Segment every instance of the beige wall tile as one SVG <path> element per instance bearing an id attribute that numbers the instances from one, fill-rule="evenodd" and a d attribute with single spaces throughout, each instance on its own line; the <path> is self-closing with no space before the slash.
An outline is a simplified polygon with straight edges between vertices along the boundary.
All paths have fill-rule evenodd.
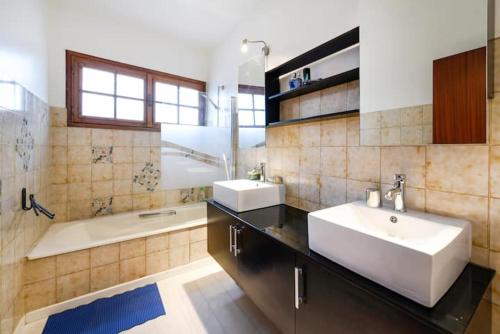
<path id="1" fill-rule="evenodd" d="M 282 152 L 282 168 L 283 172 L 292 173 L 297 173 L 299 172 L 300 164 L 300 149 L 297 147 L 290 147 L 288 148 L 284 148 Z"/>
<path id="2" fill-rule="evenodd" d="M 101 266 L 119 261 L 119 252 L 120 250 L 119 243 L 111 244 L 98 247 L 90 248 L 90 263 L 91 267 Z"/>
<path id="3" fill-rule="evenodd" d="M 129 146 L 130 148 L 133 144 L 133 131 L 123 130 L 113 130 L 113 145 L 115 148 L 118 147 L 124 147 Z"/>
<path id="4" fill-rule="evenodd" d="M 92 151 L 91 146 L 69 146 L 68 149 L 68 164 L 71 165 L 81 165 L 90 164 L 91 162 Z"/>
<path id="5" fill-rule="evenodd" d="M 299 126 L 299 138 L 301 147 L 315 147 L 320 146 L 321 134 L 320 123 L 315 123 L 313 124 L 303 125 Z"/>
<path id="6" fill-rule="evenodd" d="M 321 167 L 320 174 L 326 176 L 341 177 L 345 178 L 347 170 L 347 147 L 321 147 L 321 155 L 320 162 L 321 160 L 320 169 Z"/>
<path id="7" fill-rule="evenodd" d="M 500 199 L 491 198 L 490 200 L 489 213 L 490 235 L 489 234 L 490 239 L 490 243 L 489 245 L 492 250 L 500 252 Z"/>
<path id="8" fill-rule="evenodd" d="M 145 193 L 141 194 L 134 194 L 132 197 L 132 206 L 133 210 L 138 210 L 149 209 L 150 207 L 150 194 L 148 193 Z"/>
<path id="9" fill-rule="evenodd" d="M 356 180 L 351 180 L 347 179 L 346 184 L 346 201 L 349 202 L 365 200 L 366 196 L 366 188 L 380 188 L 378 183 L 358 181 Z"/>
<path id="10" fill-rule="evenodd" d="M 114 194 L 113 185 L 113 181 L 103 181 L 99 182 L 93 182 L 92 185 L 92 198 L 96 198 L 103 197 L 111 196 Z"/>
<path id="11" fill-rule="evenodd" d="M 151 158 L 150 151 L 150 147 L 134 147 L 133 150 L 133 162 L 135 163 L 139 163 L 150 162 Z"/>
<path id="12" fill-rule="evenodd" d="M 299 173 L 287 173 L 289 172 L 283 174 L 283 181 L 285 185 L 285 192 L 286 196 L 297 197 L 299 196 Z"/>
<path id="13" fill-rule="evenodd" d="M 169 253 L 168 251 L 169 259 L 169 264 L 170 268 L 176 267 L 182 265 L 189 263 L 189 252 L 190 248 L 189 244 L 187 244 L 182 246 L 169 248 Z"/>
<path id="14" fill-rule="evenodd" d="M 379 146 L 381 143 L 381 129 L 361 129 L 360 132 L 360 144 L 363 146 Z"/>
<path id="15" fill-rule="evenodd" d="M 149 275 L 163 271 L 169 269 L 169 252 L 168 250 L 164 250 L 162 251 L 156 252 L 148 254 L 147 253 L 146 260 L 146 274 Z"/>
<path id="16" fill-rule="evenodd" d="M 488 146 L 462 145 L 433 145 L 427 147 L 427 173 L 426 178 L 427 188 L 433 190 L 446 191 L 486 196 L 488 193 Z"/>
<path id="17" fill-rule="evenodd" d="M 343 84 L 321 90 L 320 93 L 320 106 L 321 114 L 326 114 L 343 111 L 347 110 L 347 84 Z"/>
<path id="18" fill-rule="evenodd" d="M 300 118 L 300 102 L 298 97 L 296 98 L 295 98 L 283 101 L 280 104 L 280 119 L 283 120 L 295 119 Z"/>
<path id="19" fill-rule="evenodd" d="M 103 181 L 112 180 L 113 178 L 113 165 L 111 164 L 92 164 L 92 181 Z"/>
<path id="20" fill-rule="evenodd" d="M 53 257 L 48 257 L 34 260 L 30 260 L 26 261 L 25 271 L 24 275 L 24 279 L 27 284 L 55 277 L 56 275 L 56 264 L 55 257 L 51 256 Z"/>
<path id="21" fill-rule="evenodd" d="M 114 196 L 113 199 L 113 212 L 115 213 L 119 213 L 129 211 L 131 211 L 133 207 L 132 202 L 132 196 L 130 195 L 126 195 L 122 196 Z"/>
<path id="22" fill-rule="evenodd" d="M 91 217 L 91 205 L 90 200 L 88 201 L 80 201 L 82 200 L 74 202 L 69 202 L 68 207 L 68 219 L 69 221 L 89 218 Z"/>
<path id="23" fill-rule="evenodd" d="M 347 178 L 362 181 L 378 182 L 380 177 L 380 147 L 349 147 L 347 151 Z"/>
<path id="24" fill-rule="evenodd" d="M 490 146 L 490 161 L 491 159 L 490 166 L 490 190 L 491 196 L 500 198 L 500 146 Z"/>
<path id="25" fill-rule="evenodd" d="M 283 153 L 283 149 L 281 148 L 270 148 L 266 151 L 268 151 L 267 160 L 268 161 L 267 170 L 268 174 L 272 174 L 273 173 L 269 171 L 276 170 L 281 170 L 282 166 Z"/>
<path id="26" fill-rule="evenodd" d="M 207 239 L 207 226 L 201 226 L 203 227 L 198 227 L 190 229 L 189 231 L 190 239 L 190 243 L 201 241 Z"/>
<path id="27" fill-rule="evenodd" d="M 113 163 L 132 163 L 133 161 L 133 151 L 132 147 L 127 146 L 129 147 L 113 147 Z"/>
<path id="28" fill-rule="evenodd" d="M 287 148 L 300 146 L 300 136 L 299 125 L 290 125 L 292 126 L 287 126 L 283 127 L 283 134 L 284 138 L 283 140 L 284 144 Z"/>
<path id="29" fill-rule="evenodd" d="M 67 166 L 63 165 L 58 165 L 54 166 L 50 166 L 50 183 L 53 184 L 65 184 L 68 180 L 68 170 Z M 5 184 L 5 178 L 4 181 L 4 186 Z"/>
<path id="30" fill-rule="evenodd" d="M 107 129 L 92 129 L 91 132 L 91 142 L 92 146 L 112 146 L 113 144 L 113 130 Z"/>
<path id="31" fill-rule="evenodd" d="M 425 125 L 423 126 L 422 143 L 425 144 L 432 144 L 433 142 L 433 129 L 432 125 Z"/>
<path id="32" fill-rule="evenodd" d="M 116 180 L 132 180 L 132 176 L 133 166 L 132 164 L 124 164 L 120 163 L 118 164 L 113 164 L 113 178 Z"/>
<path id="33" fill-rule="evenodd" d="M 360 122 L 359 117 L 349 117 L 346 122 L 347 124 L 347 146 L 359 146 L 360 142 Z"/>
<path id="34" fill-rule="evenodd" d="M 306 148 L 302 148 L 300 152 L 300 170 L 299 168 L 301 174 L 319 174 L 320 172 L 321 151 L 319 147 L 310 147 Z"/>
<path id="35" fill-rule="evenodd" d="M 68 180 L 66 180 L 70 183 L 86 183 L 91 182 L 91 167 L 90 163 L 85 165 L 71 165 L 67 167 L 68 173 Z"/>
<path id="36" fill-rule="evenodd" d="M 299 199 L 299 202 L 298 207 L 303 210 L 309 212 L 316 211 L 320 209 L 320 204 L 316 202 L 311 202 L 307 200 L 303 199 Z"/>
<path id="37" fill-rule="evenodd" d="M 120 260 L 123 260 L 132 258 L 145 255 L 146 249 L 146 239 L 144 238 L 136 238 L 138 239 L 127 240 L 129 241 L 120 242 Z"/>
<path id="38" fill-rule="evenodd" d="M 323 206 L 334 206 L 346 203 L 347 186 L 346 179 L 333 177 L 321 176 L 320 179 L 320 204 Z"/>
<path id="39" fill-rule="evenodd" d="M 72 127 L 68 127 L 68 145 L 71 146 L 91 146 L 91 129 L 89 128 Z"/>
<path id="40" fill-rule="evenodd" d="M 121 283 L 129 281 L 140 278 L 146 275 L 146 258 L 143 254 L 143 256 L 133 258 L 121 261 L 120 262 L 120 281 Z"/>
<path id="41" fill-rule="evenodd" d="M 271 127 L 266 130 L 266 147 L 271 148 L 278 147 L 282 147 L 284 142 L 284 128 L 282 127 Z"/>
<path id="42" fill-rule="evenodd" d="M 189 244 L 190 240 L 189 234 L 189 230 L 181 230 L 177 231 L 171 232 L 169 234 L 169 248 L 173 248 L 186 245 Z"/>
<path id="43" fill-rule="evenodd" d="M 335 119 L 321 122 L 320 127 L 321 135 L 320 142 L 321 146 L 347 146 L 347 122 L 345 117 L 340 119 Z"/>
<path id="44" fill-rule="evenodd" d="M 164 233 L 162 234 L 161 234 L 150 236 L 146 238 L 146 252 L 147 254 L 160 251 L 167 250 L 169 246 L 169 238 L 168 233 Z"/>
<path id="45" fill-rule="evenodd" d="M 299 179 L 299 198 L 311 202 L 315 203 L 319 203 L 319 197 L 320 193 L 319 191 L 320 187 L 320 183 L 319 175 L 300 174 Z"/>
<path id="46" fill-rule="evenodd" d="M 500 305 L 500 277 L 497 273 L 494 278 L 491 289 L 492 291 L 492 302 L 498 304 L 496 305 Z M 498 272 L 500 272 L 500 253 L 491 251 L 489 255 L 489 267 L 497 271 Z"/>
<path id="47" fill-rule="evenodd" d="M 88 248 L 84 250 L 78 251 L 60 255 L 59 254 L 56 258 L 57 272 L 57 276 L 59 276 L 81 271 L 90 268 L 90 252 Z"/>
<path id="48" fill-rule="evenodd" d="M 71 183 L 69 184 L 68 185 L 68 201 L 74 201 L 87 200 L 91 198 L 92 196 L 91 187 L 91 183 Z"/>
<path id="49" fill-rule="evenodd" d="M 49 188 L 48 195 L 48 204 L 56 204 L 67 201 L 67 194 L 68 188 L 67 184 L 55 184 L 53 185 L 49 185 L 48 190 Z"/>
<path id="50" fill-rule="evenodd" d="M 57 302 L 60 302 L 66 300 L 89 293 L 90 291 L 90 270 L 88 269 L 82 271 L 58 277 L 57 278 L 56 298 Z"/>
<path id="51" fill-rule="evenodd" d="M 153 208 L 162 208 L 166 206 L 167 206 L 167 200 L 166 191 L 155 191 L 150 194 L 150 207 Z"/>
<path id="52" fill-rule="evenodd" d="M 359 80 L 357 80 L 348 83 L 348 92 L 347 109 L 349 110 L 353 110 L 360 109 L 360 87 Z"/>
<path id="53" fill-rule="evenodd" d="M 402 126 L 401 129 L 401 145 L 421 145 L 423 142 L 423 127 L 421 126 Z"/>
<path id="54" fill-rule="evenodd" d="M 493 99 L 489 100 L 491 107 L 491 114 L 490 131 L 491 135 L 490 136 L 490 140 L 491 144 L 500 144 L 500 99 L 499 94 L 495 94 L 495 96 Z M 499 82 L 500 82 L 500 76 L 498 76 L 499 79 L 495 79 Z"/>
<path id="55" fill-rule="evenodd" d="M 32 311 L 55 303 L 56 301 L 56 279 L 52 278 L 47 280 L 25 285 L 24 290 L 24 299 L 25 305 L 24 305 L 26 312 Z"/>
<path id="56" fill-rule="evenodd" d="M 161 145 L 161 133 L 159 132 L 151 132 L 149 133 L 150 139 L 150 146 L 153 147 L 160 147 Z"/>
<path id="57" fill-rule="evenodd" d="M 383 128 L 396 127 L 400 127 L 401 125 L 401 109 L 397 109 L 385 110 L 380 112 L 380 127 Z"/>
<path id="58" fill-rule="evenodd" d="M 425 125 L 432 125 L 433 121 L 433 106 L 432 104 L 422 105 L 422 124 Z"/>
<path id="59" fill-rule="evenodd" d="M 419 126 L 423 124 L 423 109 L 421 105 L 420 106 L 416 106 L 403 108 L 401 110 L 401 125 L 404 126 Z"/>
<path id="60" fill-rule="evenodd" d="M 113 195 L 117 196 L 124 195 L 130 195 L 132 192 L 132 181 L 130 180 L 114 180 L 113 183 Z"/>
<path id="61" fill-rule="evenodd" d="M 361 130 L 370 129 L 377 129 L 381 128 L 381 121 L 380 123 L 381 113 L 379 112 L 370 112 L 366 113 L 361 113 L 360 116 L 360 128 Z"/>
<path id="62" fill-rule="evenodd" d="M 68 161 L 67 156 L 67 146 L 52 146 L 51 149 L 52 149 L 52 153 L 51 158 L 52 165 L 66 165 Z"/>
<path id="63" fill-rule="evenodd" d="M 382 128 L 380 131 L 380 141 L 382 146 L 395 145 L 400 145 L 401 143 L 401 128 L 399 127 L 395 127 L 391 128 Z"/>
<path id="64" fill-rule="evenodd" d="M 65 108 L 50 107 L 50 125 L 53 127 L 66 127 L 67 125 L 67 112 Z"/>
<path id="65" fill-rule="evenodd" d="M 320 115 L 321 111 L 320 91 L 300 96 L 299 98 L 300 102 L 300 117 L 303 118 Z"/>
<path id="66" fill-rule="evenodd" d="M 51 127 L 49 131 L 50 145 L 68 146 L 68 133 L 67 128 L 63 127 Z"/>
<path id="67" fill-rule="evenodd" d="M 473 245 L 481 247 L 487 247 L 488 244 L 487 235 L 488 199 L 485 197 L 481 197 L 442 192 L 427 190 L 426 195 L 426 210 L 429 212 L 452 217 L 462 218 L 471 222 L 472 229 Z"/>
<path id="68" fill-rule="evenodd" d="M 207 251 L 207 240 L 202 240 L 200 241 L 194 242 L 190 244 L 190 262 L 198 260 L 209 256 L 208 252 Z"/>
<path id="69" fill-rule="evenodd" d="M 405 174 L 407 178 L 407 185 L 412 187 L 425 188 L 425 175 L 426 171 L 425 152 L 425 146 L 415 146 L 399 147 L 385 147 L 381 148 L 381 183 L 392 183 L 395 174 Z"/>
<path id="70" fill-rule="evenodd" d="M 150 146 L 150 136 L 149 132 L 145 131 L 133 131 L 133 145 L 134 147 L 143 146 Z"/>
<path id="71" fill-rule="evenodd" d="M 119 263 L 111 263 L 113 264 L 102 265 L 104 266 L 95 267 L 91 269 L 90 278 L 90 290 L 91 292 L 103 289 L 119 284 Z"/>
<path id="72" fill-rule="evenodd" d="M 480 266 L 489 267 L 489 250 L 486 248 L 472 246 L 471 257 L 471 262 L 480 265 Z"/>

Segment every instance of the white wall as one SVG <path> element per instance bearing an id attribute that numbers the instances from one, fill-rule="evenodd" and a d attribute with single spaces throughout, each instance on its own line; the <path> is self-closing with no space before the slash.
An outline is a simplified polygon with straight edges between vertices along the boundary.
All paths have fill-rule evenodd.
<path id="1" fill-rule="evenodd" d="M 178 39 L 148 30 L 141 26 L 133 26 L 129 23 L 125 23 L 114 21 L 108 17 L 102 17 L 97 8 L 88 8 L 88 11 L 76 10 L 68 5 L 62 0 L 49 0 L 49 11 L 50 15 L 49 32 L 50 39 L 49 52 L 49 103 L 53 106 L 65 106 L 65 50 L 67 49 L 126 63 L 206 81 L 207 75 L 207 55 L 205 50 L 187 45 Z"/>
<path id="2" fill-rule="evenodd" d="M 249 51 L 246 55 L 241 53 L 240 48 L 242 39 L 247 38 L 253 40 L 265 40 L 270 46 L 270 54 L 268 58 L 268 69 L 275 67 L 306 51 L 327 41 L 359 25 L 358 20 L 357 0 L 315 0 L 311 1 L 295 0 L 276 0 L 272 1 L 262 1 L 233 31 L 213 52 L 209 66 L 208 83 L 210 97 L 217 98 L 217 85 L 225 85 L 224 95 L 226 95 L 224 105 L 226 109 L 229 104 L 227 96 L 235 95 L 237 90 L 238 67 L 254 56 L 260 54 L 260 45 L 249 45 Z"/>
<path id="3" fill-rule="evenodd" d="M 360 0 L 360 85 L 361 113 L 401 107 L 432 103 L 432 60 L 483 46 L 485 46 L 487 38 L 487 0 L 426 0 L 412 1 L 390 0 Z"/>
<path id="4" fill-rule="evenodd" d="M 0 75 L 5 76 L 19 83 L 46 102 L 48 89 L 47 80 L 47 0 L 0 0 Z"/>

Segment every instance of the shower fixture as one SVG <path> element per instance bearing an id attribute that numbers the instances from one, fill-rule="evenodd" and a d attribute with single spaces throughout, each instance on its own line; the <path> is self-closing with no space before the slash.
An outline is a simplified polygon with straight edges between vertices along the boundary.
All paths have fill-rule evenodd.
<path id="1" fill-rule="evenodd" d="M 241 49 L 242 53 L 246 53 L 248 50 L 248 44 L 251 43 L 261 43 L 265 45 L 262 48 L 262 53 L 265 55 L 263 56 L 268 56 L 270 52 L 270 51 L 269 47 L 265 41 L 261 40 L 254 40 L 256 41 L 249 40 L 245 38 L 242 41 Z"/>
<path id="2" fill-rule="evenodd" d="M 218 112 L 220 110 L 220 106 L 213 101 L 206 93 L 201 93 L 201 96 L 207 100 Z"/>

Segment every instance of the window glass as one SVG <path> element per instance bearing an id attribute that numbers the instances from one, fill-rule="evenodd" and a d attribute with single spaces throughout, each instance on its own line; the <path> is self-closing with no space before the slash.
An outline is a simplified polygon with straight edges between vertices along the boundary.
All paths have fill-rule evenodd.
<path id="1" fill-rule="evenodd" d="M 120 96 L 136 98 L 140 99 L 144 99 L 144 79 L 134 77 L 125 75 L 117 74 L 117 90 L 116 94 Z"/>
<path id="2" fill-rule="evenodd" d="M 240 108 L 238 115 L 239 126 L 253 126 L 254 124 L 253 111 L 251 110 L 241 110 Z"/>
<path id="3" fill-rule="evenodd" d="M 180 87 L 179 90 L 179 104 L 189 106 L 198 107 L 199 103 L 199 91 L 190 88 Z"/>
<path id="4" fill-rule="evenodd" d="M 238 95 L 238 108 L 241 109 L 253 109 L 253 107 L 252 94 L 240 93 Z"/>
<path id="5" fill-rule="evenodd" d="M 82 89 L 86 91 L 96 92 L 108 94 L 114 94 L 114 73 L 106 71 L 98 70 L 86 67 L 83 67 L 82 72 Z"/>
<path id="6" fill-rule="evenodd" d="M 264 95 L 256 94 L 254 96 L 254 108 L 256 109 L 260 109 L 264 110 L 265 108 L 265 100 Z"/>
<path id="7" fill-rule="evenodd" d="M 175 105 L 159 103 L 155 103 L 155 122 L 162 123 L 178 123 L 178 117 L 177 106 Z"/>
<path id="8" fill-rule="evenodd" d="M 116 118 L 121 119 L 127 120 L 144 121 L 144 101 L 137 100 L 124 98 L 117 98 L 116 114 Z"/>
<path id="9" fill-rule="evenodd" d="M 155 101 L 160 102 L 170 103 L 177 104 L 178 94 L 178 87 L 174 85 L 162 83 L 160 82 L 155 82 Z"/>
<path id="10" fill-rule="evenodd" d="M 82 97 L 82 115 L 87 116 L 109 118 L 114 118 L 114 98 L 110 96 L 88 93 L 83 92 Z"/>
<path id="11" fill-rule="evenodd" d="M 265 126 L 265 111 L 262 111 L 258 110 L 256 111 L 255 112 L 255 125 L 258 126 Z"/>

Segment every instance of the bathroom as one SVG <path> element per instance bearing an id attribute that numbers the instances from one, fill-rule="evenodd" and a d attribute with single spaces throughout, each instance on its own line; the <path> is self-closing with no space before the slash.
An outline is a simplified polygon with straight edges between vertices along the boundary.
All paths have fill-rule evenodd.
<path id="1" fill-rule="evenodd" d="M 105 0 L 1 0 L 0 13 L 0 333 L 405 333 L 500 333 L 500 222 L 500 94 L 500 46 L 500 5 L 494 0 L 379 0 L 248 1 Z"/>

